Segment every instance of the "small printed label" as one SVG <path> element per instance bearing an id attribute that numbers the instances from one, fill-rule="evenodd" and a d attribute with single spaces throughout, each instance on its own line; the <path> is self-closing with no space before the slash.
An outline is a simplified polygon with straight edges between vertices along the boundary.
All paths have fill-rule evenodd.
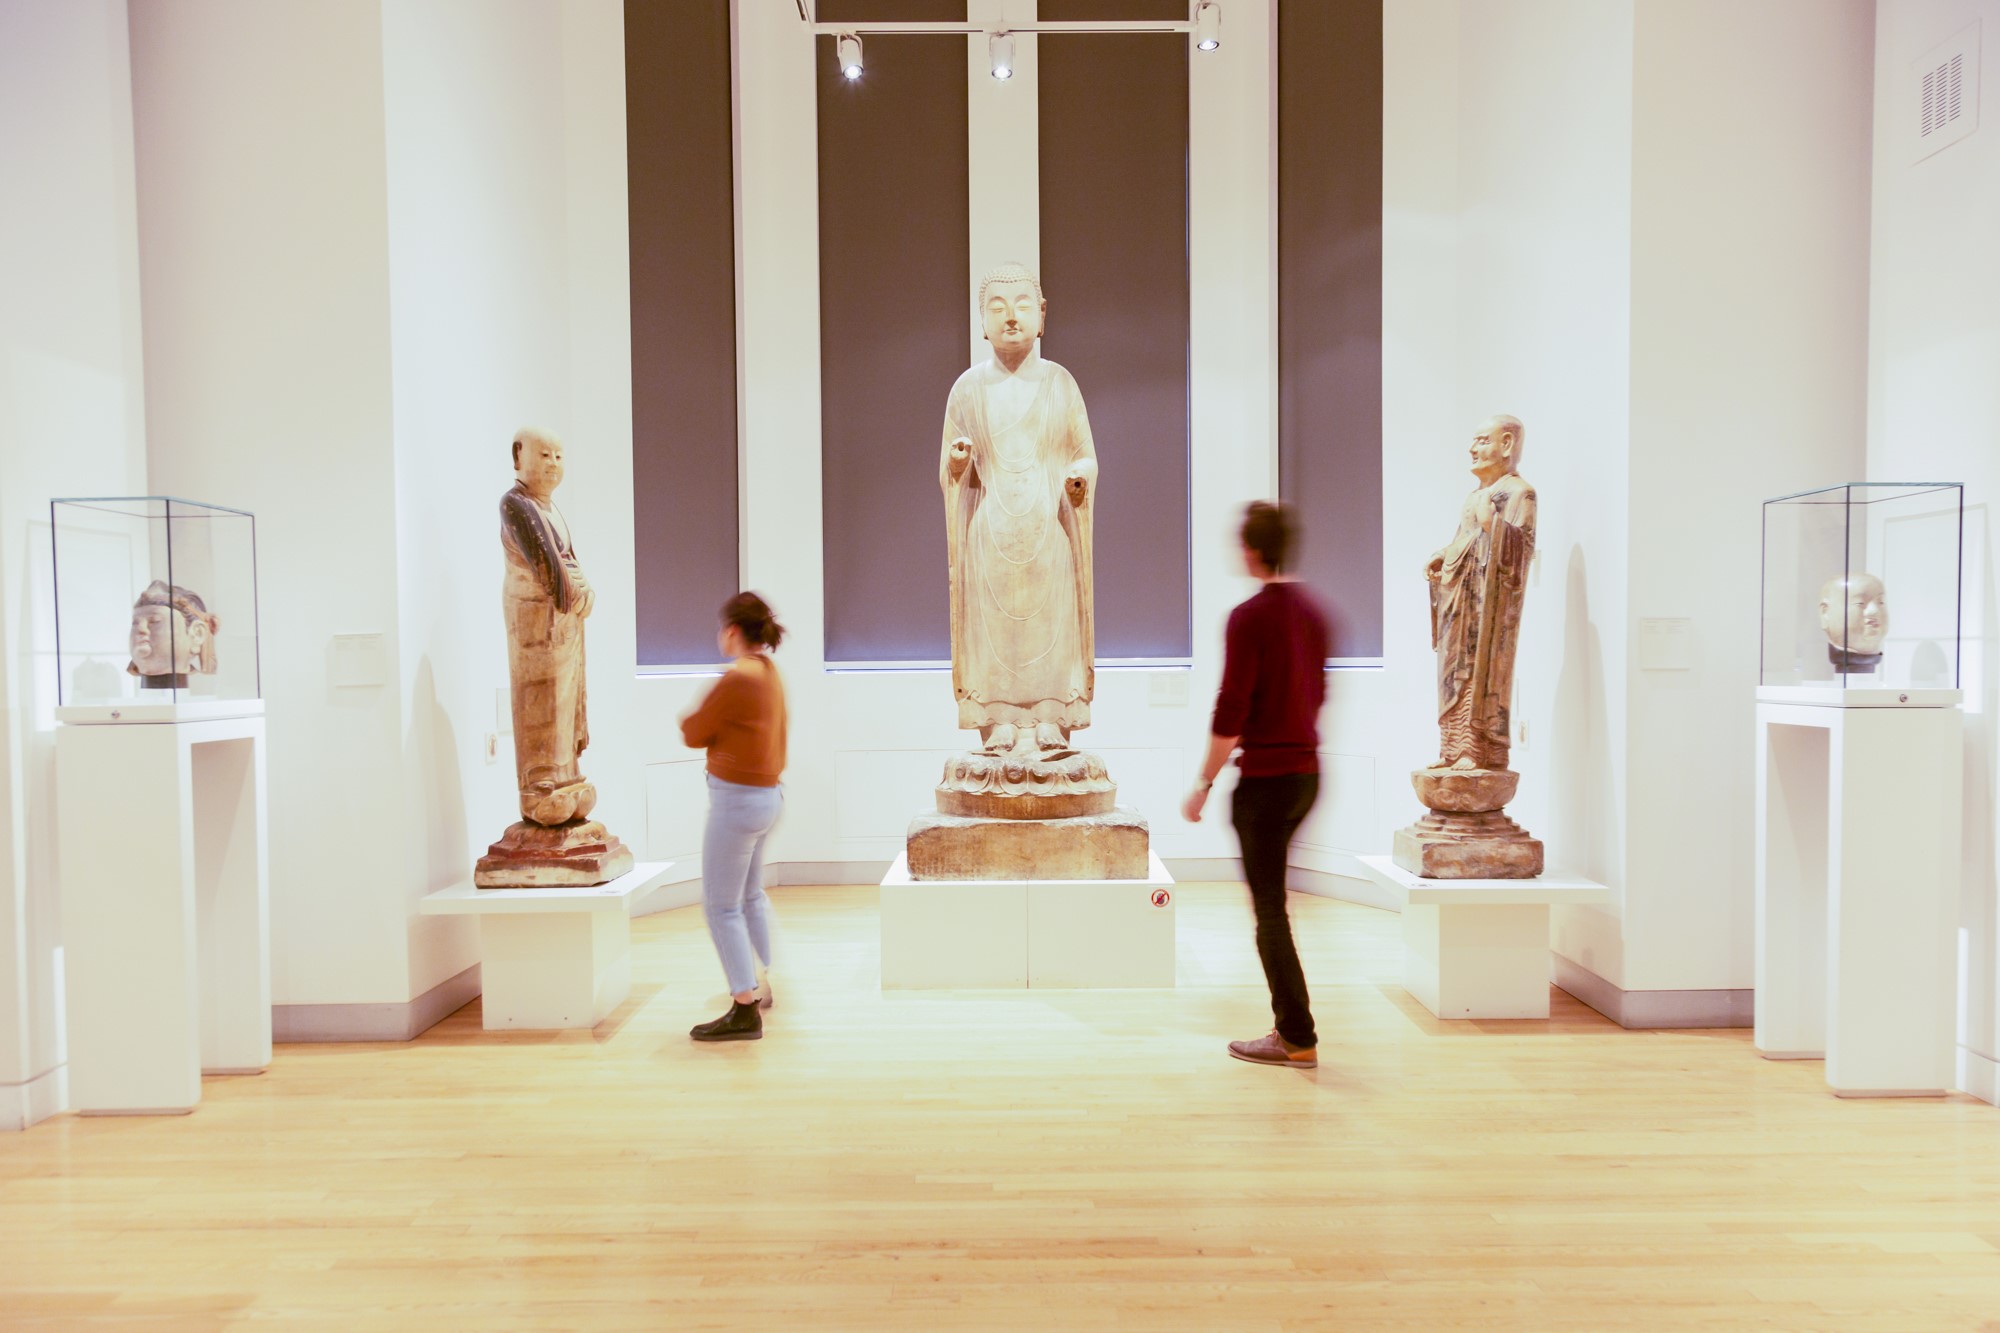
<path id="1" fill-rule="evenodd" d="M 1151 895 L 1151 904 L 1157 908 L 1163 908 L 1171 905 L 1172 899 L 1170 891 L 1164 888 L 1154 889 Z"/>

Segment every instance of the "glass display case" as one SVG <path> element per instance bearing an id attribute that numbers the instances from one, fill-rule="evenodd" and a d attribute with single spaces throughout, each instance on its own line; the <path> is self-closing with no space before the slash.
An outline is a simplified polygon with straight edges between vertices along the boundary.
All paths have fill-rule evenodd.
<path id="1" fill-rule="evenodd" d="M 237 715 L 261 710 L 255 519 L 247 512 L 169 496 L 56 499 L 51 502 L 54 648 L 58 717 L 65 721 L 155 721 Z"/>
<path id="2" fill-rule="evenodd" d="M 1958 483 L 1856 483 L 1837 485 L 1768 500 L 1763 507 L 1762 610 L 1760 698 L 1773 701 L 1932 706 L 1957 703 L 1960 676 L 1963 486 Z"/>

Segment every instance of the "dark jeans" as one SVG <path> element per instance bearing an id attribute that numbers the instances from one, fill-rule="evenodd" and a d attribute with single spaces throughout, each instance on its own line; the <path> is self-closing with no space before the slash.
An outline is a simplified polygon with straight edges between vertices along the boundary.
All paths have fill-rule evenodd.
<path id="1" fill-rule="evenodd" d="M 1318 773 L 1240 778 L 1232 796 L 1231 817 L 1240 842 L 1243 864 L 1256 919 L 1256 942 L 1271 993 L 1276 1032 L 1293 1046 L 1312 1047 L 1317 1045 L 1304 974 L 1291 933 L 1286 904 L 1286 866 L 1289 843 L 1316 800 L 1319 786 Z"/>

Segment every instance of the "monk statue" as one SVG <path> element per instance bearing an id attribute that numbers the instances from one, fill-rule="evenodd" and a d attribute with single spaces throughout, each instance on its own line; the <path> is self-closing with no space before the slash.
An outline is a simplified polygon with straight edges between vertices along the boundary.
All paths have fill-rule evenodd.
<path id="1" fill-rule="evenodd" d="M 515 758 L 521 819 L 479 860 L 474 879 L 479 888 L 596 885 L 632 869 L 632 853 L 599 822 L 587 819 L 597 801 L 596 787 L 582 776 L 578 760 L 589 743 L 585 683 L 584 623 L 594 607 L 594 594 L 578 563 L 568 522 L 552 502 L 564 475 L 564 445 L 551 433 L 525 428 L 514 437 L 512 448 L 517 482 L 500 500 L 501 539 L 505 560 L 502 603 L 507 630 Z"/>
<path id="2" fill-rule="evenodd" d="M 977 728 L 987 753 L 1065 754 L 1071 731 L 1087 727 L 1094 684 L 1094 625 L 1091 546 L 1097 463 L 1083 398 L 1072 374 L 1037 351 L 1047 310 L 1038 279 L 1022 265 L 1009 263 L 982 280 L 978 301 L 993 358 L 961 374 L 948 397 L 939 469 L 947 522 L 953 676 L 960 728 Z"/>
<path id="3" fill-rule="evenodd" d="M 1851 571 L 1828 580 L 1822 588 L 1818 608 L 1820 624 L 1829 644 L 1829 661 L 1840 674 L 1870 674 L 1880 669 L 1889 624 L 1885 585 L 1877 576 L 1863 571 Z"/>
<path id="4" fill-rule="evenodd" d="M 1099 467 L 1082 395 L 1071 372 L 1039 355 L 1047 305 L 1037 276 L 1020 264 L 1005 264 L 985 275 L 975 297 L 991 357 L 958 376 L 947 400 L 938 468 L 946 521 L 953 687 L 959 728 L 978 731 L 980 747 L 948 762 L 937 792 L 937 815 L 920 815 L 908 840 L 914 878 L 1142 878 L 1147 874 L 1146 830 L 1136 813 L 1115 810 L 1115 789 L 1101 759 L 1071 748 L 1072 734 L 1090 724 L 1095 652 L 1092 539 Z"/>
<path id="5" fill-rule="evenodd" d="M 1433 649 L 1436 653 L 1440 750 L 1435 766 L 1413 772 L 1413 784 L 1430 814 L 1395 837 L 1395 860 L 1405 869 L 1430 878 L 1532 878 L 1543 870 L 1543 847 L 1502 812 L 1518 787 L 1518 774 L 1508 769 L 1514 664 L 1528 571 L 1534 553 L 1537 507 L 1535 490 L 1517 471 L 1524 438 L 1522 422 L 1511 416 L 1493 416 L 1477 431 L 1469 456 L 1479 485 L 1463 502 L 1454 538 L 1427 561 Z"/>

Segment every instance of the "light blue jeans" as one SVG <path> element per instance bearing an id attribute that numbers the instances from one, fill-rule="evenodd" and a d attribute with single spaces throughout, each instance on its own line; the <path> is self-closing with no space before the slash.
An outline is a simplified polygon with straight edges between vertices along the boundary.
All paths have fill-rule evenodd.
<path id="1" fill-rule="evenodd" d="M 703 843 L 703 888 L 705 917 L 732 995 L 752 990 L 757 983 L 756 965 L 771 963 L 770 905 L 761 881 L 764 846 L 783 809 L 782 788 L 735 784 L 708 774 L 710 801 Z"/>

